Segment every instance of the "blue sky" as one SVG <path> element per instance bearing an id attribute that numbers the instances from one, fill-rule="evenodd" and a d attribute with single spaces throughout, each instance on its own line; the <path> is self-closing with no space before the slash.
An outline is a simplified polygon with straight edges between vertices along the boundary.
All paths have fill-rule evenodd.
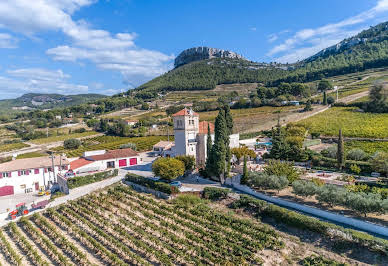
<path id="1" fill-rule="evenodd" d="M 231 50 L 236 52 L 253 61 L 264 61 L 293 62 L 302 59 L 357 33 L 362 30 L 387 20 L 388 14 L 388 0 L 330 0 L 322 1 L 300 0 L 277 0 L 265 1 L 241 0 L 237 1 L 221 0 L 206 1 L 146 0 L 0 0 L 0 99 L 13 98 L 29 92 L 37 92 L 71 94 L 86 93 L 101 93 L 109 95 L 137 86 L 171 69 L 175 57 L 184 49 L 197 46 L 206 46 Z"/>

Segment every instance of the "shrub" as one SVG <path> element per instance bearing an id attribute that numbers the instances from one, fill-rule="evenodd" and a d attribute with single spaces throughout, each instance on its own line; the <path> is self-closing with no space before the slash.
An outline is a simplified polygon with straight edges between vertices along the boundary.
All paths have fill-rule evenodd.
<path id="1" fill-rule="evenodd" d="M 314 196 L 319 188 L 318 187 L 316 184 L 310 181 L 302 180 L 297 180 L 292 183 L 293 191 L 296 195 L 297 195 L 305 197 Z"/>
<path id="2" fill-rule="evenodd" d="M 291 162 L 283 162 L 279 160 L 269 160 L 267 164 L 264 168 L 264 172 L 269 175 L 281 176 L 285 176 L 288 180 L 291 183 L 300 178 L 300 172 L 295 168 Z"/>
<path id="3" fill-rule="evenodd" d="M 86 132 L 86 129 L 84 128 L 77 128 L 79 129 L 75 129 L 74 132 L 75 133 L 82 133 Z"/>
<path id="4" fill-rule="evenodd" d="M 68 139 L 64 141 L 64 148 L 67 149 L 75 149 L 79 148 L 81 144 L 80 140 L 76 139 Z"/>
<path id="5" fill-rule="evenodd" d="M 313 255 L 311 255 L 307 257 L 303 259 L 303 260 L 300 264 L 304 266 L 317 266 L 321 265 L 332 266 L 344 266 L 347 264 L 337 262 L 337 261 L 325 258 L 321 256 Z"/>
<path id="6" fill-rule="evenodd" d="M 368 157 L 368 155 L 362 150 L 358 148 L 353 148 L 355 149 L 351 149 L 347 154 L 347 158 L 351 160 L 360 161 L 366 160 Z"/>
<path id="7" fill-rule="evenodd" d="M 181 156 L 176 156 L 175 159 L 182 161 L 184 163 L 185 169 L 186 171 L 190 171 L 194 169 L 195 163 L 195 157 L 193 156 L 183 155 L 179 155 Z"/>
<path id="8" fill-rule="evenodd" d="M 108 178 L 114 177 L 118 175 L 118 169 L 113 169 L 115 170 L 111 170 L 90 175 L 82 176 L 78 176 L 71 178 L 67 181 L 69 189 L 71 189 L 89 184 L 96 182 L 98 182 Z"/>
<path id="9" fill-rule="evenodd" d="M 203 191 L 203 196 L 205 199 L 209 199 L 214 201 L 226 198 L 229 192 L 231 191 L 228 189 L 219 188 L 213 187 L 205 187 Z"/>
<path id="10" fill-rule="evenodd" d="M 337 158 L 337 145 L 333 145 L 321 151 L 321 154 L 325 157 L 335 159 Z"/>
<path id="11" fill-rule="evenodd" d="M 371 162 L 372 168 L 376 171 L 386 175 L 388 178 L 388 153 L 382 152 L 378 152 L 372 157 Z"/>
<path id="12" fill-rule="evenodd" d="M 327 99 L 327 103 L 329 104 L 333 104 L 335 101 L 335 99 L 331 96 L 330 95 Z"/>
<path id="13" fill-rule="evenodd" d="M 185 164 L 181 161 L 177 159 L 173 158 L 158 158 L 152 165 L 152 170 L 155 175 L 160 177 L 163 179 L 167 180 L 171 180 L 183 175 L 185 170 Z"/>
<path id="14" fill-rule="evenodd" d="M 264 189 L 274 189 L 279 191 L 284 188 L 288 186 L 289 182 L 287 178 L 284 176 L 269 175 L 265 173 L 261 173 L 253 172 L 249 175 L 248 184 L 255 186 L 253 187 L 258 187 Z"/>
<path id="15" fill-rule="evenodd" d="M 206 202 L 205 200 L 201 199 L 198 195 L 192 194 L 180 194 L 182 195 L 178 195 L 173 201 L 173 203 L 177 206 L 181 208 L 188 209 L 188 208 L 193 206 L 197 206 Z"/>
<path id="16" fill-rule="evenodd" d="M 118 148 L 123 149 L 129 148 L 135 151 L 137 150 L 137 147 L 135 143 L 129 143 L 125 144 L 120 145 L 120 147 Z"/>
<path id="17" fill-rule="evenodd" d="M 350 168 L 351 171 L 356 174 L 360 174 L 361 171 L 360 167 L 356 164 L 352 164 Z"/>
<path id="18" fill-rule="evenodd" d="M 318 132 L 311 132 L 311 135 L 312 139 L 318 139 L 320 137 L 320 133 Z"/>
<path id="19" fill-rule="evenodd" d="M 141 185 L 146 187 L 152 189 L 168 194 L 174 194 L 179 192 L 179 189 L 166 183 L 152 180 L 144 177 L 129 173 L 129 174 L 126 175 L 126 181 L 127 181 Z"/>

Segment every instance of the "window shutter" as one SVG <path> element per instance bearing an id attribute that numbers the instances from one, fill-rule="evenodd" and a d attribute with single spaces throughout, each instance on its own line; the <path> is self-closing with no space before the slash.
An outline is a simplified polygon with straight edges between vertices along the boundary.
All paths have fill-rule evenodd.
<path id="1" fill-rule="evenodd" d="M 0 178 L 4 177 L 3 176 L 3 173 L 0 173 Z"/>
<path id="2" fill-rule="evenodd" d="M 28 174 L 29 176 L 30 171 L 31 170 L 27 170 L 25 171 L 27 176 Z"/>
<path id="3" fill-rule="evenodd" d="M 18 176 L 21 176 L 21 171 L 18 171 Z"/>

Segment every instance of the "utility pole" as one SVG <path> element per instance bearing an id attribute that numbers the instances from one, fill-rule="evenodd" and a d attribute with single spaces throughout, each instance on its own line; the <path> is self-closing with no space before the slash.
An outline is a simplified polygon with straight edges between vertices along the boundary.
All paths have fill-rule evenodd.
<path id="1" fill-rule="evenodd" d="M 56 183 L 55 167 L 54 160 L 55 157 L 53 152 L 51 150 L 51 157 L 50 155 L 52 162 L 52 169 L 54 177 L 54 183 Z"/>
<path id="2" fill-rule="evenodd" d="M 339 96 L 339 94 L 338 90 L 339 92 L 339 88 L 337 88 L 336 93 L 336 99 L 337 97 L 336 101 L 338 102 Z"/>

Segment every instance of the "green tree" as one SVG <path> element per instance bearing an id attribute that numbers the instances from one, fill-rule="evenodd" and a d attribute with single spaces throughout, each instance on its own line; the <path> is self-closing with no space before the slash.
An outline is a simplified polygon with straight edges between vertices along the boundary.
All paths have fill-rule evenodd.
<path id="1" fill-rule="evenodd" d="M 288 158 L 288 153 L 290 149 L 290 148 L 286 140 L 284 131 L 281 127 L 279 121 L 276 130 L 272 128 L 272 146 L 271 150 L 269 154 L 270 158 L 287 160 Z"/>
<path id="2" fill-rule="evenodd" d="M 375 153 L 371 159 L 371 164 L 374 171 L 384 174 L 388 177 L 388 153 L 382 152 L 377 152 L 376 155 Z"/>
<path id="3" fill-rule="evenodd" d="M 318 90 L 325 91 L 331 89 L 333 87 L 331 83 L 327 80 L 321 80 L 318 84 Z"/>
<path id="4" fill-rule="evenodd" d="M 167 158 L 160 158 L 153 162 L 152 166 L 152 170 L 155 176 L 159 176 L 161 179 L 168 180 L 172 180 L 178 177 L 183 175 L 185 170 L 185 164 L 181 161 L 177 159 L 173 158 L 169 158 L 165 157 Z"/>
<path id="5" fill-rule="evenodd" d="M 231 153 L 237 158 L 238 162 L 238 164 L 240 164 L 240 160 L 245 156 L 249 156 L 252 159 L 256 158 L 257 155 L 256 154 L 254 151 L 245 146 L 241 146 L 243 147 L 233 148 L 231 149 Z"/>
<path id="6" fill-rule="evenodd" d="M 79 148 L 81 144 L 80 140 L 76 139 L 68 139 L 64 141 L 64 148 L 67 149 L 75 149 Z"/>
<path id="7" fill-rule="evenodd" d="M 218 177 L 223 184 L 225 170 L 226 150 L 225 141 L 228 136 L 227 127 L 225 119 L 225 112 L 221 108 L 216 118 L 215 125 L 215 138 L 209 158 L 208 163 L 206 169 L 208 174 Z"/>
<path id="8" fill-rule="evenodd" d="M 313 110 L 312 106 L 311 99 L 308 99 L 306 102 L 306 104 L 303 110 L 304 112 L 311 111 Z"/>
<path id="9" fill-rule="evenodd" d="M 246 185 L 248 180 L 248 174 L 249 176 L 247 165 L 247 157 L 248 156 L 244 155 L 243 171 L 243 172 L 240 182 L 241 184 Z"/>
<path id="10" fill-rule="evenodd" d="M 388 112 L 388 87 L 382 84 L 376 84 L 370 88 L 369 95 L 369 99 L 370 99 L 367 105 L 366 106 L 367 111 L 379 113 Z"/>
<path id="11" fill-rule="evenodd" d="M 356 174 L 359 175 L 361 171 L 360 167 L 356 164 L 352 164 L 350 168 L 351 171 Z"/>
<path id="12" fill-rule="evenodd" d="M 318 189 L 319 189 L 317 185 L 314 183 L 310 181 L 302 180 L 297 180 L 292 183 L 293 191 L 295 194 L 300 196 L 307 197 L 315 195 Z"/>
<path id="13" fill-rule="evenodd" d="M 177 156 L 174 158 L 183 162 L 185 166 L 185 170 L 188 171 L 190 171 L 194 169 L 195 163 L 195 158 L 194 156 L 184 155 L 179 155 L 181 156 Z"/>
<path id="14" fill-rule="evenodd" d="M 327 94 L 325 90 L 323 93 L 323 100 L 322 104 L 325 105 L 329 104 L 328 103 L 327 98 Z"/>
<path id="15" fill-rule="evenodd" d="M 342 134 L 342 130 L 340 128 L 339 133 L 337 148 L 337 161 L 338 167 L 341 171 L 344 166 L 345 164 L 345 155 L 344 146 L 344 142 Z"/>
<path id="16" fill-rule="evenodd" d="M 291 162 L 283 162 L 279 160 L 269 160 L 267 164 L 264 168 L 264 172 L 269 175 L 284 176 L 288 179 L 290 183 L 294 182 L 295 180 L 299 179 L 300 175 L 300 172 L 295 168 Z"/>
<path id="17" fill-rule="evenodd" d="M 225 117 L 226 127 L 227 135 L 226 133 L 225 144 L 226 152 L 225 156 L 226 164 L 225 174 L 225 178 L 229 177 L 230 169 L 231 165 L 230 163 L 231 159 L 230 140 L 230 136 L 233 132 L 233 119 L 231 114 L 229 105 L 227 104 L 225 104 L 223 108 L 225 112 Z"/>

